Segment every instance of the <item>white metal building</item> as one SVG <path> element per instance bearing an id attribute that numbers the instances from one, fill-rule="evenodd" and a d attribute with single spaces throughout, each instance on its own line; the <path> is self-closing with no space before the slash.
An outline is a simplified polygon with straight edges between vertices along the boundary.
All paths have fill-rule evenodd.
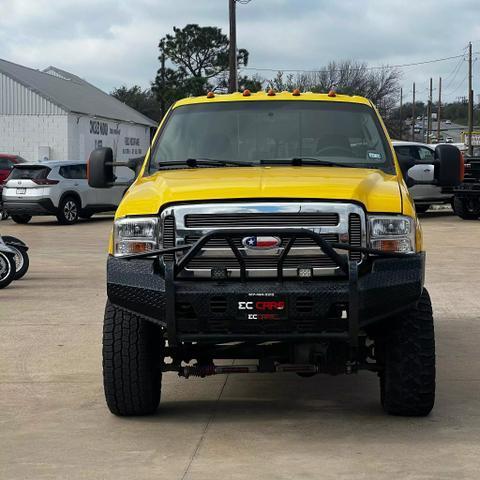
<path id="1" fill-rule="evenodd" d="M 43 71 L 32 69 L 0 59 L 0 153 L 17 154 L 30 161 L 63 160 L 86 160 L 93 149 L 102 146 L 111 147 L 118 162 L 144 155 L 148 148 L 151 136 L 151 129 L 156 126 L 155 122 L 102 91 L 79 77 L 54 67 L 49 67 Z"/>

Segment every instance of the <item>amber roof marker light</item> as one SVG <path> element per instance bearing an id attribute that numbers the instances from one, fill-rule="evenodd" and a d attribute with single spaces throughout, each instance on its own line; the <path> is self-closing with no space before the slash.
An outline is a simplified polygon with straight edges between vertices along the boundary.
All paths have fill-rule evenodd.
<path id="1" fill-rule="evenodd" d="M 251 94 L 250 90 L 246 89 L 243 91 L 243 96 L 250 96 Z"/>
<path id="2" fill-rule="evenodd" d="M 208 97 L 206 98 L 214 98 L 215 96 L 214 92 L 210 91 L 209 91 L 206 96 Z"/>
<path id="3" fill-rule="evenodd" d="M 274 90 L 271 88 L 270 88 L 267 94 L 269 96 L 275 96 L 276 94 L 275 90 Z"/>
<path id="4" fill-rule="evenodd" d="M 293 96 L 300 96 L 301 94 L 300 90 L 297 88 L 293 90 L 292 93 Z"/>
<path id="5" fill-rule="evenodd" d="M 336 97 L 336 93 L 334 89 L 331 89 L 328 93 L 328 97 Z"/>

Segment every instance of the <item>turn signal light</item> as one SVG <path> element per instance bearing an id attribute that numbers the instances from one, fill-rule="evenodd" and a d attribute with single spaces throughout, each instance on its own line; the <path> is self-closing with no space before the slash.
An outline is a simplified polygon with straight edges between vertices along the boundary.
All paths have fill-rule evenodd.
<path id="1" fill-rule="evenodd" d="M 380 239 L 371 241 L 371 247 L 374 249 L 392 253 L 411 253 L 413 249 L 410 240 L 407 238 L 402 238 L 398 239 Z"/>

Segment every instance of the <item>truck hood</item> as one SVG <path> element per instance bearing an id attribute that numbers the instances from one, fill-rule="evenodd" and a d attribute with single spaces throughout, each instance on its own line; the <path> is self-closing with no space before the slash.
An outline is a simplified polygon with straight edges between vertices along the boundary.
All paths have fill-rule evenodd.
<path id="1" fill-rule="evenodd" d="M 202 168 L 161 171 L 147 177 L 140 177 L 129 190 L 125 196 L 117 211 L 117 217 L 135 214 L 157 214 L 164 204 L 183 202 L 209 201 L 240 199 L 307 199 L 351 201 L 363 204 L 368 212 L 383 212 L 402 213 L 402 198 L 399 179 L 394 175 L 387 174 L 379 170 L 352 168 L 318 167 L 263 166 L 259 167 Z"/>

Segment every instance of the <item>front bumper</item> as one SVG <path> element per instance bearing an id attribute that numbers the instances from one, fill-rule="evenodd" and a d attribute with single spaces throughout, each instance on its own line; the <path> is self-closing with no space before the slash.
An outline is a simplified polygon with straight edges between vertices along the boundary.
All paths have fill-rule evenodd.
<path id="1" fill-rule="evenodd" d="M 55 214 L 57 210 L 50 198 L 9 200 L 8 198 L 3 198 L 3 208 L 11 215 L 48 215 Z"/>
<path id="2" fill-rule="evenodd" d="M 160 267 L 158 261 L 153 259 L 126 259 L 109 257 L 107 271 L 107 290 L 109 299 L 112 303 L 138 314 L 168 329 L 170 341 L 198 341 L 207 340 L 219 342 L 250 340 L 269 340 L 319 338 L 333 336 L 349 338 L 358 333 L 358 329 L 385 318 L 416 303 L 422 293 L 424 278 L 425 257 L 424 252 L 403 257 L 387 258 L 372 257 L 365 261 L 357 279 L 345 277 L 286 280 L 279 279 L 238 281 L 188 280 L 168 279 Z M 272 294 L 285 300 L 287 311 L 286 319 L 267 321 L 239 319 L 238 303 L 252 295 Z M 347 318 L 338 314 L 339 310 L 348 312 Z"/>

